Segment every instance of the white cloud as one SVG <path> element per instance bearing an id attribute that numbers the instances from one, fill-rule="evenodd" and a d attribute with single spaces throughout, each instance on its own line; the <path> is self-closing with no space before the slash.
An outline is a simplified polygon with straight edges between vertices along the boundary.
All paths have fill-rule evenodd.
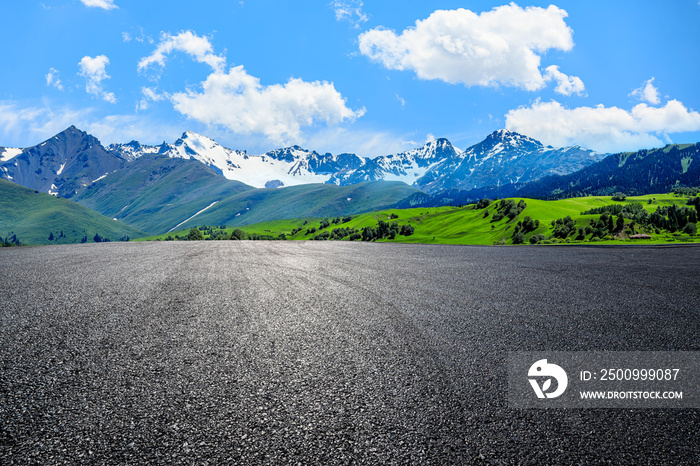
<path id="1" fill-rule="evenodd" d="M 602 105 L 591 107 L 566 108 L 556 101 L 542 102 L 538 100 L 529 107 L 522 107 L 509 111 L 506 116 L 506 128 L 556 146 L 566 146 L 576 144 L 601 152 L 619 152 L 659 146 L 671 142 L 668 134 L 683 132 L 700 131 L 700 113 L 688 109 L 680 102 L 676 100 L 668 101 L 663 107 L 652 107 L 642 103 L 635 106 L 630 111 L 615 107 L 606 107 Z"/>
<path id="2" fill-rule="evenodd" d="M 274 142 L 283 144 L 301 141 L 301 128 L 322 122 L 328 125 L 338 124 L 346 120 L 351 121 L 363 115 L 365 110 L 354 111 L 347 107 L 345 100 L 331 82 L 307 82 L 293 77 L 285 84 L 261 85 L 259 79 L 248 74 L 241 65 L 230 69 L 228 73 L 214 72 L 202 84 L 202 92 L 188 91 L 174 94 L 170 97 L 175 109 L 187 117 L 209 125 L 219 125 L 238 133 L 261 133 Z"/>
<path id="3" fill-rule="evenodd" d="M 406 100 L 397 94 L 396 93 L 396 97 L 397 99 L 400 103 L 402 107 L 405 107 L 406 103 Z"/>
<path id="4" fill-rule="evenodd" d="M 146 35 L 144 29 L 141 27 L 139 27 L 138 35 L 134 35 L 133 33 L 125 31 L 126 32 L 122 32 L 122 38 L 123 42 L 130 42 L 134 40 L 141 43 L 146 43 L 153 44 L 154 40 L 149 36 Z"/>
<path id="5" fill-rule="evenodd" d="M 307 148 L 315 150 L 320 153 L 330 152 L 334 154 L 347 153 L 353 153 L 359 156 L 374 158 L 378 156 L 398 153 L 419 146 L 417 142 L 409 140 L 408 136 L 385 131 L 378 131 L 374 129 L 353 127 L 347 128 L 335 126 L 323 128 L 308 135 L 304 144 Z"/>
<path id="6" fill-rule="evenodd" d="M 109 10 L 119 8 L 114 4 L 114 0 L 80 0 L 84 5 L 88 7 L 95 7 L 104 9 Z"/>
<path id="7" fill-rule="evenodd" d="M 161 33 L 161 40 L 152 54 L 141 59 L 138 64 L 138 70 L 142 71 L 153 65 L 165 66 L 166 56 L 173 52 L 177 51 L 186 53 L 192 57 L 198 62 L 208 64 L 215 72 L 223 72 L 226 62 L 225 58 L 214 54 L 212 45 L 207 37 L 197 35 L 191 31 L 184 31 L 175 36 L 165 33 Z"/>
<path id="8" fill-rule="evenodd" d="M 166 123 L 162 123 L 147 116 L 122 114 L 100 116 L 95 108 L 74 109 L 68 106 L 55 106 L 48 99 L 44 99 L 40 104 L 28 104 L 10 100 L 0 101 L 0 144 L 10 147 L 30 147 L 43 141 L 73 125 L 95 136 L 105 145 L 116 142 L 124 143 L 135 139 L 145 144 L 157 144 L 165 140 L 174 142 L 182 133 L 184 128 Z"/>
<path id="9" fill-rule="evenodd" d="M 54 69 L 55 68 L 50 68 L 49 72 L 45 75 L 46 81 L 46 86 L 52 86 L 60 90 L 63 90 L 63 86 L 58 76 L 59 74 L 58 70 Z"/>
<path id="10" fill-rule="evenodd" d="M 156 90 L 152 88 L 146 87 L 142 87 L 141 90 L 143 97 L 137 105 L 136 109 L 137 111 L 149 109 L 151 102 L 159 102 L 164 100 L 169 97 L 165 94 L 158 94 Z"/>
<path id="11" fill-rule="evenodd" d="M 464 9 L 435 11 L 427 19 L 416 21 L 415 26 L 407 29 L 397 35 L 394 31 L 379 28 L 369 30 L 359 36 L 359 46 L 361 53 L 389 69 L 400 70 L 413 70 L 421 80 L 440 80 L 453 84 L 461 83 L 467 86 L 495 86 L 502 85 L 518 87 L 531 91 L 542 89 L 553 76 L 543 76 L 540 70 L 541 54 L 551 49 L 570 51 L 573 47 L 572 30 L 565 23 L 567 12 L 553 5 L 546 8 L 533 7 L 523 8 L 511 3 L 480 14 Z M 561 91 L 574 91 L 583 85 L 578 78 L 567 78 L 571 84 L 560 82 L 559 87 Z"/>
<path id="12" fill-rule="evenodd" d="M 432 133 L 428 133 L 426 137 L 425 144 L 426 142 L 426 144 L 436 140 L 436 138 Z"/>
<path id="13" fill-rule="evenodd" d="M 573 94 L 582 95 L 585 89 L 585 87 L 581 79 L 575 76 L 569 76 L 559 71 L 558 66 L 552 65 L 545 69 L 545 80 L 549 81 L 554 80 L 558 83 L 555 89 L 557 93 L 568 96 Z"/>
<path id="14" fill-rule="evenodd" d="M 93 58 L 88 56 L 83 57 L 79 63 L 80 73 L 78 74 L 86 79 L 86 92 L 97 96 L 110 103 L 116 103 L 116 98 L 114 94 L 103 90 L 102 81 L 111 78 L 106 72 L 106 67 L 109 63 L 109 58 L 104 55 L 100 55 Z"/>
<path id="15" fill-rule="evenodd" d="M 362 23 L 368 21 L 367 15 L 362 11 L 363 3 L 361 0 L 334 0 L 331 5 L 335 13 L 336 19 L 338 21 L 349 21 L 355 28 L 359 28 Z"/>
<path id="16" fill-rule="evenodd" d="M 2 135 L 2 145 L 18 147 L 26 147 L 34 145 L 50 137 L 72 125 L 87 121 L 92 111 L 91 109 L 76 110 L 64 107 L 58 109 L 54 108 L 45 100 L 42 105 L 34 106 L 23 106 L 17 101 L 0 101 L 0 135 Z"/>
<path id="17" fill-rule="evenodd" d="M 661 100 L 657 88 L 652 84 L 655 78 L 653 77 L 647 81 L 639 88 L 634 90 L 629 96 L 635 97 L 642 101 L 655 105 L 660 104 Z"/>

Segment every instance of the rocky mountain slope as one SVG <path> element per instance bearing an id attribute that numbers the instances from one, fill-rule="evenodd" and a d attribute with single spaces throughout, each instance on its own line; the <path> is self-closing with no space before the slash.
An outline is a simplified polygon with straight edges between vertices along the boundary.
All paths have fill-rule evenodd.
<path id="1" fill-rule="evenodd" d="M 106 150 L 96 138 L 72 126 L 53 137 L 33 147 L 22 149 L 3 149 L 0 165 L 0 177 L 31 189 L 63 197 L 71 197 L 83 188 L 106 175 L 123 167 L 127 161 L 120 153 Z"/>

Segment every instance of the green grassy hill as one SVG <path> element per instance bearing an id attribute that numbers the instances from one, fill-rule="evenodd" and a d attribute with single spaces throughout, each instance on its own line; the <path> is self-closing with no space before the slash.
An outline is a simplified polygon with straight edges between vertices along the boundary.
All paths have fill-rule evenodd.
<path id="1" fill-rule="evenodd" d="M 154 155 L 140 157 L 123 169 L 111 174 L 87 187 L 73 199 L 80 204 L 152 234 L 163 233 L 175 228 L 186 228 L 193 225 L 210 224 L 244 225 L 273 219 L 318 216 L 343 215 L 379 209 L 392 205 L 418 191 L 401 182 L 369 182 L 343 187 L 330 184 L 311 184 L 272 189 L 256 189 L 242 183 L 224 178 L 198 161 Z"/>
<path id="2" fill-rule="evenodd" d="M 222 225 L 239 226 L 277 219 L 308 217 L 343 216 L 385 208 L 392 205 L 418 191 L 402 182 L 375 181 L 340 187 L 332 184 L 310 184 L 274 189 L 260 189 L 244 192 L 221 201 L 181 226 L 186 228 L 198 225 Z"/>
<path id="3" fill-rule="evenodd" d="M 93 241 L 95 235 L 117 241 L 126 236 L 134 238 L 146 235 L 142 231 L 113 220 L 73 202 L 29 189 L 4 180 L 0 180 L 0 237 L 6 238 L 14 234 L 21 243 L 30 245 L 41 244 L 56 244 L 79 243 L 84 237 L 89 242 Z"/>
<path id="4" fill-rule="evenodd" d="M 198 161 L 175 158 L 159 155 L 147 155 L 135 160 L 121 170 L 111 174 L 87 187 L 72 199 L 78 203 L 112 218 L 117 218 L 124 223 L 152 234 L 167 231 L 192 215 L 215 202 L 254 188 L 239 182 L 226 179 Z"/>
<path id="5" fill-rule="evenodd" d="M 379 221 L 414 226 L 414 232 L 410 236 L 398 235 L 393 239 L 383 238 L 378 241 L 415 243 L 492 245 L 497 244 L 514 244 L 513 237 L 516 229 L 521 229 L 526 216 L 539 223 L 536 227 L 523 233 L 523 244 L 529 244 L 533 236 L 541 244 L 566 243 L 608 243 L 612 244 L 635 243 L 655 243 L 700 241 L 700 237 L 680 231 L 670 231 L 643 224 L 630 218 L 625 218 L 623 227 L 618 229 L 616 224 L 618 216 L 612 215 L 615 225 L 613 231 L 604 231 L 597 237 L 595 226 L 602 214 L 583 214 L 592 209 L 607 206 L 623 206 L 639 204 L 643 210 L 651 214 L 659 208 L 675 206 L 691 209 L 688 197 L 679 197 L 672 194 L 660 194 L 626 198 L 622 203 L 607 196 L 576 198 L 553 201 L 513 198 L 513 206 L 522 201 L 527 205 L 511 219 L 506 215 L 498 219 L 500 201 L 492 203 L 486 208 L 478 208 L 475 204 L 462 207 L 444 207 L 383 210 L 355 215 L 348 221 L 333 224 L 330 216 L 331 225 L 321 229 L 322 216 L 263 222 L 238 227 L 249 236 L 264 239 L 276 239 L 283 235 L 286 240 L 308 240 L 328 232 L 331 237 L 333 230 L 341 228 L 360 234 L 367 227 L 377 227 Z M 570 233 L 561 238 L 561 226 L 556 237 L 552 222 L 570 217 L 572 226 Z M 224 230 L 204 229 L 205 237 L 229 238 L 235 227 L 230 226 Z M 147 238 L 143 240 L 162 240 L 187 237 L 188 229 Z M 650 234 L 651 239 L 637 240 L 629 239 L 630 234 Z M 579 228 L 583 229 L 584 237 L 577 240 Z M 591 231 L 586 234 L 587 226 Z"/>

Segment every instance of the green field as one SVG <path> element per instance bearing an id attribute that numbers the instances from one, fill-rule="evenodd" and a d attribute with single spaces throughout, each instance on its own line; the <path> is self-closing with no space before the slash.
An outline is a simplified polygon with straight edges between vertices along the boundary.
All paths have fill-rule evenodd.
<path id="1" fill-rule="evenodd" d="M 659 230 L 641 225 L 632 225 L 632 220 L 626 218 L 624 227 L 617 231 L 594 238 L 594 234 L 586 234 L 585 238 L 577 240 L 574 234 L 564 238 L 552 237 L 554 230 L 551 222 L 570 216 L 576 228 L 585 228 L 600 219 L 600 214 L 581 214 L 590 209 L 610 205 L 641 204 L 647 212 L 652 213 L 659 207 L 676 205 L 687 207 L 688 197 L 679 197 L 672 194 L 655 194 L 646 196 L 630 197 L 620 203 L 608 196 L 575 198 L 553 201 L 513 198 L 516 204 L 521 200 L 526 203 L 526 208 L 513 219 L 505 218 L 492 222 L 496 210 L 496 202 L 485 208 L 478 209 L 476 205 L 384 210 L 354 215 L 350 220 L 319 229 L 322 218 L 316 217 L 269 221 L 238 227 L 248 235 L 262 239 L 277 239 L 282 235 L 288 240 L 309 240 L 325 231 L 331 232 L 336 228 L 355 229 L 358 233 L 366 227 L 376 227 L 379 221 L 414 226 L 414 233 L 409 236 L 398 235 L 392 239 L 384 238 L 376 241 L 412 243 L 492 245 L 497 244 L 513 244 L 513 234 L 517 224 L 527 216 L 540 221 L 537 228 L 524 234 L 525 244 L 529 244 L 532 235 L 544 235 L 539 244 L 583 243 L 614 244 L 686 242 L 700 242 L 700 237 L 676 231 Z M 154 240 L 183 239 L 187 237 L 189 228 L 167 234 L 143 238 L 140 240 Z M 230 227 L 223 229 L 213 228 L 211 232 L 216 236 L 229 238 L 234 228 Z M 650 234 L 651 239 L 630 239 L 629 234 Z M 210 230 L 205 228 L 204 236 L 206 240 L 209 236 Z M 310 228 L 317 228 L 315 233 L 306 233 Z"/>

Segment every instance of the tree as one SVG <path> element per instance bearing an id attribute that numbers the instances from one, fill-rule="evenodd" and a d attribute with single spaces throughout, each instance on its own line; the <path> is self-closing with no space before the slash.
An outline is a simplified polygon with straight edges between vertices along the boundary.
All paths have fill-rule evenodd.
<path id="1" fill-rule="evenodd" d="M 246 233 L 242 230 L 238 228 L 235 228 L 231 234 L 230 239 L 233 240 L 243 240 L 247 239 L 247 237 Z"/>
<path id="2" fill-rule="evenodd" d="M 626 195 L 623 193 L 617 192 L 612 196 L 612 200 L 614 201 L 618 201 L 620 202 L 625 200 L 626 199 Z"/>
<path id="3" fill-rule="evenodd" d="M 412 225 L 402 225 L 400 229 L 400 230 L 399 234 L 403 236 L 409 236 L 413 234 L 415 229 Z"/>
<path id="4" fill-rule="evenodd" d="M 522 232 L 518 232 L 513 235 L 512 244 L 523 244 L 525 240 L 524 234 Z"/>
<path id="5" fill-rule="evenodd" d="M 50 232 L 50 234 L 48 238 L 49 241 L 53 241 L 54 240 L 54 236 L 52 232 Z"/>
<path id="6" fill-rule="evenodd" d="M 95 243 L 99 243 L 102 242 L 102 238 L 97 232 L 93 238 L 93 240 Z"/>
<path id="7" fill-rule="evenodd" d="M 684 226 L 683 232 L 689 235 L 694 236 L 697 234 L 697 224 L 695 223 L 688 223 Z"/>
<path id="8" fill-rule="evenodd" d="M 196 228 L 192 228 L 188 234 L 187 239 L 190 241 L 195 241 L 202 240 L 205 238 L 200 230 Z"/>
<path id="9" fill-rule="evenodd" d="M 616 226 L 616 230 L 618 231 L 622 231 L 620 230 L 624 229 L 624 217 L 620 214 L 617 219 Z"/>

